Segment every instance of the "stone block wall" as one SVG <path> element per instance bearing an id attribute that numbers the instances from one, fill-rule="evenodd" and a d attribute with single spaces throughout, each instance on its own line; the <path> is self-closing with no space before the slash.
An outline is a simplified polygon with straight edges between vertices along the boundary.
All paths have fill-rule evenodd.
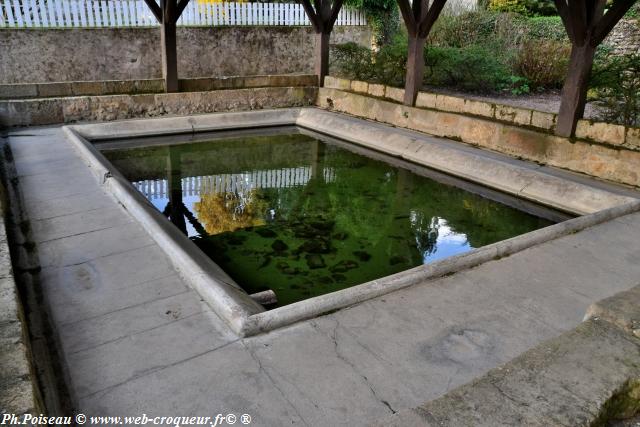
<path id="1" fill-rule="evenodd" d="M 611 46 L 615 54 L 640 54 L 640 19 L 623 19 L 615 26 L 605 41 L 605 44 Z"/>
<path id="2" fill-rule="evenodd" d="M 154 117 L 168 115 L 184 115 L 210 113 L 222 111 L 242 111 L 259 109 L 310 106 L 316 99 L 317 87 L 306 87 L 268 87 L 244 89 L 231 89 L 183 93 L 131 94 L 91 96 L 59 97 L 0 101 L 0 127 L 52 124 L 85 121 L 106 121 L 145 117 Z"/>
<path id="3" fill-rule="evenodd" d="M 553 134 L 556 121 L 555 114 L 437 94 L 422 92 L 418 94 L 416 107 L 408 107 L 401 104 L 404 90 L 398 88 L 328 77 L 318 94 L 318 105 L 324 108 L 460 141 L 542 164 L 558 167 L 633 186 L 640 186 L 640 129 L 583 120 L 579 122 L 575 139 L 558 137 Z"/>
<path id="4" fill-rule="evenodd" d="M 0 83 L 32 83 L 109 80 L 137 80 L 161 78 L 160 28 L 111 28 L 102 29 L 0 29 Z M 242 27 L 180 27 L 177 34 L 178 70 L 180 78 L 261 75 L 270 74 L 313 73 L 314 38 L 311 27 L 246 26 Z M 350 41 L 369 46 L 371 42 L 371 29 L 367 26 L 342 26 L 334 28 L 331 43 L 342 43 Z"/>

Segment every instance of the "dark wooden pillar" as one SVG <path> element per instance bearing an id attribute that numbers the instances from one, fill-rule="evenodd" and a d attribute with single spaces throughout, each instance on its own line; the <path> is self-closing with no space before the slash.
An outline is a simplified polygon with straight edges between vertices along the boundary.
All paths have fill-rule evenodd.
<path id="1" fill-rule="evenodd" d="M 428 35 L 446 3 L 446 0 L 415 0 L 411 3 L 407 0 L 398 0 L 398 4 L 406 26 L 408 34 L 408 56 L 406 70 L 404 102 L 405 105 L 414 106 L 417 94 L 422 85 L 424 73 L 424 49 Z"/>
<path id="2" fill-rule="evenodd" d="M 408 45 L 408 57 L 406 67 L 405 89 L 404 100 L 404 104 L 411 106 L 415 104 L 416 97 L 418 92 L 421 88 L 423 83 L 425 63 L 424 58 L 424 49 L 426 42 L 426 38 L 424 38 L 413 36 L 409 36 Z"/>
<path id="3" fill-rule="evenodd" d="M 324 79 L 329 70 L 329 46 L 330 36 L 339 12 L 344 0 L 334 0 L 332 4 L 330 0 L 314 0 L 315 10 L 310 0 L 302 0 L 303 7 L 313 26 L 315 33 L 315 72 L 318 77 L 318 84 L 321 88 L 324 84 Z"/>
<path id="4" fill-rule="evenodd" d="M 165 87 L 165 93 L 178 92 L 179 89 L 178 84 L 177 57 L 176 36 L 176 23 L 163 21 L 161 28 L 162 61 L 162 70 Z"/>
<path id="5" fill-rule="evenodd" d="M 324 83 L 324 77 L 328 75 L 329 67 L 329 49 L 330 33 L 319 32 L 315 34 L 315 63 L 314 67 L 315 73 L 318 77 L 318 83 L 321 88 Z"/>
<path id="6" fill-rule="evenodd" d="M 176 27 L 177 21 L 190 0 L 160 0 L 160 6 L 153 0 L 144 0 L 154 15 L 161 25 L 162 71 L 163 75 L 165 92 L 175 92 L 179 91 L 177 64 Z"/>
<path id="7" fill-rule="evenodd" d="M 569 137 L 574 135 L 578 120 L 583 118 L 591 71 L 596 48 L 606 37 L 617 23 L 635 2 L 635 0 L 615 0 L 605 14 L 606 0 L 554 0 L 572 45 L 572 49 L 568 72 L 562 89 L 561 102 L 555 133 L 560 136 Z"/>
<path id="8" fill-rule="evenodd" d="M 572 48 L 568 74 L 565 81 L 562 91 L 561 102 L 556 129 L 556 134 L 568 137 L 574 134 L 577 121 L 583 117 L 586 104 L 586 98 L 588 90 L 589 81 L 595 53 L 595 48 L 588 44 L 581 46 L 572 45 Z"/>

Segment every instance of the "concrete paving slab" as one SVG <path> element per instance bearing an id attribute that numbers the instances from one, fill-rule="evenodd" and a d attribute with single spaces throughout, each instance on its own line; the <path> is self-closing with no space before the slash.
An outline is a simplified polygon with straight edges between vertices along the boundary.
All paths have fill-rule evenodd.
<path id="1" fill-rule="evenodd" d="M 129 286 L 113 289 L 106 287 L 99 282 L 94 281 L 89 277 L 69 278 L 73 285 L 62 284 L 58 286 L 52 286 L 47 296 L 47 301 L 57 321 L 61 324 L 71 323 L 86 319 L 93 318 L 109 313 L 182 293 L 188 290 L 176 274 L 164 278 L 151 280 L 139 283 L 134 283 Z M 83 284 L 88 286 L 80 291 L 74 290 Z"/>
<path id="2" fill-rule="evenodd" d="M 191 292 L 186 290 L 177 294 L 146 301 L 135 305 L 130 303 L 125 307 L 94 317 L 84 319 L 67 324 L 63 328 L 59 328 L 61 341 L 64 347 L 69 354 L 95 347 L 120 339 L 129 335 L 138 333 L 161 326 L 168 323 L 206 311 L 205 305 Z M 171 281 L 175 283 L 179 280 L 173 276 Z"/>
<path id="3" fill-rule="evenodd" d="M 311 324 L 296 325 L 283 331 L 277 331 L 245 341 L 247 347 L 264 371 L 288 400 L 293 401 L 300 415 L 310 425 L 351 425 L 352 420 L 379 417 L 394 413 L 385 399 L 391 396 L 380 396 L 365 374 L 357 372 L 357 360 L 344 357 L 338 340 L 317 331 Z M 384 366 L 367 364 L 364 372 L 382 370 Z"/>
<path id="4" fill-rule="evenodd" d="M 67 173 L 84 167 L 86 164 L 79 159 L 70 159 L 68 156 L 63 158 L 55 160 L 46 159 L 33 160 L 29 158 L 16 159 L 14 163 L 15 165 L 18 178 L 19 177 L 57 173 Z"/>
<path id="5" fill-rule="evenodd" d="M 115 201 L 110 195 L 106 195 L 102 190 L 89 190 L 81 193 L 68 196 L 57 197 L 45 200 L 24 200 L 25 208 L 29 213 L 29 217 L 32 221 L 44 219 L 48 219 L 98 209 L 113 207 Z"/>
<path id="6" fill-rule="evenodd" d="M 57 136 L 55 141 L 48 140 L 40 142 L 34 140 L 41 137 L 24 137 L 20 138 L 12 137 L 7 138 L 11 146 L 12 158 L 17 162 L 33 162 L 50 161 L 69 160 L 74 148 L 65 144 L 64 140 Z"/>
<path id="7" fill-rule="evenodd" d="M 183 414 L 192 416 L 222 413 L 247 414 L 251 415 L 253 425 L 279 426 L 288 425 L 311 425 L 304 421 L 291 404 L 274 385 L 269 377 L 241 342 L 233 342 L 221 348 L 151 373 L 117 387 L 102 391 L 79 401 L 79 407 L 88 414 L 110 415 L 143 414 L 172 415 Z"/>
<path id="8" fill-rule="evenodd" d="M 43 199 L 66 196 L 82 192 L 86 192 L 87 189 L 98 189 L 98 184 L 94 178 L 94 182 L 89 182 L 88 178 L 93 176 L 87 167 L 66 169 L 62 172 L 53 170 L 46 173 L 29 175 L 18 178 L 23 188 L 30 190 L 28 194 L 24 194 L 24 199 L 34 198 Z"/>
<path id="9" fill-rule="evenodd" d="M 114 198 L 104 193 L 87 168 L 77 176 L 64 166 L 65 157 L 74 165 L 80 160 L 76 152 L 63 148 L 60 129 L 45 129 L 51 141 L 30 145 L 28 135 L 10 138 L 10 145 L 20 145 L 18 162 L 27 172 L 19 184 L 24 196 L 27 214 L 34 223 L 33 230 L 43 268 L 40 279 L 61 342 L 64 370 L 71 380 L 74 407 L 88 415 L 206 415 L 220 413 L 251 414 L 255 425 L 279 426 L 292 423 L 310 425 L 368 425 L 376 419 L 438 397 L 540 343 L 580 324 L 587 306 L 601 298 L 637 285 L 640 269 L 636 253 L 640 215 L 624 217 L 446 277 L 430 280 L 331 314 L 240 341 L 182 280 L 162 250 L 137 223 L 126 220 Z M 68 186 L 79 193 L 67 192 L 63 185 L 64 178 L 78 180 Z M 58 166 L 47 170 L 47 162 Z"/>
<path id="10" fill-rule="evenodd" d="M 134 222 L 133 220 L 121 206 L 113 206 L 108 208 L 91 210 L 73 214 L 40 220 L 32 221 L 31 224 L 33 235 L 35 242 L 39 243 L 85 233 L 102 230 Z"/>
<path id="11" fill-rule="evenodd" d="M 62 267 L 86 262 L 90 260 L 152 245 L 153 241 L 137 222 L 122 225 L 96 231 L 84 233 L 45 242 L 38 245 L 41 267 L 56 266 Z"/>
<path id="12" fill-rule="evenodd" d="M 41 279 L 50 283 L 51 295 L 62 295 L 62 299 L 66 300 L 70 295 L 85 292 L 119 291 L 143 283 L 175 275 L 175 271 L 172 267 L 164 252 L 157 246 L 142 246 L 142 247 L 124 251 L 64 267 L 57 266 L 43 269 L 41 273 Z"/>
<path id="13" fill-rule="evenodd" d="M 227 331 L 218 329 L 220 322 L 212 321 L 210 316 L 205 313 L 197 313 L 151 329 L 131 334 L 119 339 L 88 349 L 67 355 L 68 364 L 72 366 L 71 381 L 75 395 L 81 398 L 126 382 L 148 373 L 209 352 L 238 338 Z"/>

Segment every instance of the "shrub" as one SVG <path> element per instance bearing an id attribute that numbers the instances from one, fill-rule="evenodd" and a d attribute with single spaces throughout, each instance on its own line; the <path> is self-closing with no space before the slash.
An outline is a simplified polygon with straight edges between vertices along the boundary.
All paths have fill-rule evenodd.
<path id="1" fill-rule="evenodd" d="M 464 48 L 442 47 L 428 47 L 426 57 L 425 83 L 440 86 L 448 86 L 470 91 L 487 92 L 501 90 L 510 86 L 511 80 L 511 74 L 508 68 L 497 59 L 493 52 L 482 46 L 475 45 Z"/>
<path id="2" fill-rule="evenodd" d="M 561 87 L 567 71 L 571 49 L 571 45 L 564 42 L 552 40 L 537 40 L 533 39 L 524 43 L 520 50 L 514 65 L 514 72 L 519 75 L 527 79 L 532 89 L 555 88 Z"/>
<path id="3" fill-rule="evenodd" d="M 376 82 L 393 86 L 403 86 L 405 81 L 407 56 L 408 52 L 408 43 L 406 35 L 400 34 L 395 36 L 391 43 L 382 47 L 374 56 L 373 72 Z"/>
<path id="4" fill-rule="evenodd" d="M 513 38 L 515 25 L 513 21 L 515 18 L 513 15 L 481 10 L 481 11 L 463 13 L 456 16 L 441 16 L 435 23 L 428 40 L 430 45 L 449 47 L 462 47 L 490 42 L 497 42 Z"/>
<path id="5" fill-rule="evenodd" d="M 500 12 L 511 12 L 531 16 L 541 16 L 556 15 L 557 13 L 553 0 L 490 0 L 488 4 L 488 9 Z"/>
<path id="6" fill-rule="evenodd" d="M 527 9 L 523 1 L 517 0 L 492 0 L 489 2 L 488 9 L 497 12 L 510 12 L 515 13 L 524 14 L 528 13 Z"/>
<path id="7" fill-rule="evenodd" d="M 631 126 L 640 126 L 640 55 L 635 54 L 620 56 L 609 56 L 596 62 L 592 74 L 591 85 L 595 98 L 595 104 L 602 108 L 601 118 L 605 121 Z"/>
<path id="8" fill-rule="evenodd" d="M 372 54 L 371 50 L 356 43 L 350 42 L 331 46 L 331 65 L 331 73 L 351 79 L 364 80 L 368 80 L 374 77 L 374 71 L 372 65 Z"/>
<path id="9" fill-rule="evenodd" d="M 527 38 L 542 39 L 548 39 L 568 42 L 568 37 L 564 26 L 560 17 L 558 16 L 552 16 L 548 17 L 537 17 L 529 18 L 525 22 Z"/>

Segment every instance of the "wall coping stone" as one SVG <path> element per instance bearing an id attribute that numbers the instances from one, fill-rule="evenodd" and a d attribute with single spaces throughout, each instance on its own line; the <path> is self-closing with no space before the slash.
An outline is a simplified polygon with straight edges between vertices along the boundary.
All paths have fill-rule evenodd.
<path id="1" fill-rule="evenodd" d="M 548 133 L 554 133 L 557 118 L 557 114 L 501 104 L 469 99 L 461 97 L 420 91 L 417 95 L 416 108 L 429 109 L 458 114 L 462 114 L 479 117 L 530 128 Z M 640 152 L 640 128 L 627 127 L 620 125 L 588 120 L 578 120 L 575 138 L 616 147 L 621 147 Z M 326 76 L 324 88 L 344 90 L 366 95 L 374 96 L 401 103 L 403 102 L 404 89 L 346 79 Z M 371 93 L 370 86 L 376 86 L 376 93 Z M 384 86 L 384 91 L 379 88 Z"/>
<path id="2" fill-rule="evenodd" d="M 613 182 L 640 188 L 640 151 L 637 147 L 638 132 L 626 131 L 627 142 L 623 145 L 572 138 L 563 138 L 535 127 L 522 125 L 516 122 L 530 119 L 552 121 L 551 116 L 531 112 L 531 116 L 505 110 L 495 112 L 509 118 L 513 117 L 514 122 L 478 115 L 468 114 L 463 111 L 447 111 L 406 106 L 387 98 L 375 97 L 365 94 L 323 87 L 318 90 L 317 103 L 319 107 L 397 126 L 499 152 L 528 161 L 581 173 Z M 448 97 L 441 101 L 444 108 L 454 109 L 454 103 L 462 102 L 466 109 L 478 108 L 477 104 L 464 103 L 464 99 Z M 632 137 L 636 140 L 634 148 L 628 148 L 633 142 Z M 490 113 L 488 109 L 480 109 L 480 113 Z M 543 188 L 542 183 L 537 183 L 536 187 Z M 428 102 L 428 98 L 423 96 L 423 102 Z M 529 191 L 534 188 L 529 186 L 524 191 Z M 387 86 L 385 94 L 390 92 Z"/>
<path id="3" fill-rule="evenodd" d="M 75 81 L 70 82 L 30 83 L 12 84 L 0 84 L 0 99 L 48 98 L 53 97 L 91 96 L 126 94 L 164 93 L 164 83 L 162 79 L 138 79 L 134 80 Z M 317 76 L 310 74 L 285 74 L 276 75 L 234 76 L 190 78 L 179 80 L 180 92 L 188 92 L 207 91 L 223 89 L 233 89 L 267 87 L 289 87 L 312 86 L 317 85 Z"/>

